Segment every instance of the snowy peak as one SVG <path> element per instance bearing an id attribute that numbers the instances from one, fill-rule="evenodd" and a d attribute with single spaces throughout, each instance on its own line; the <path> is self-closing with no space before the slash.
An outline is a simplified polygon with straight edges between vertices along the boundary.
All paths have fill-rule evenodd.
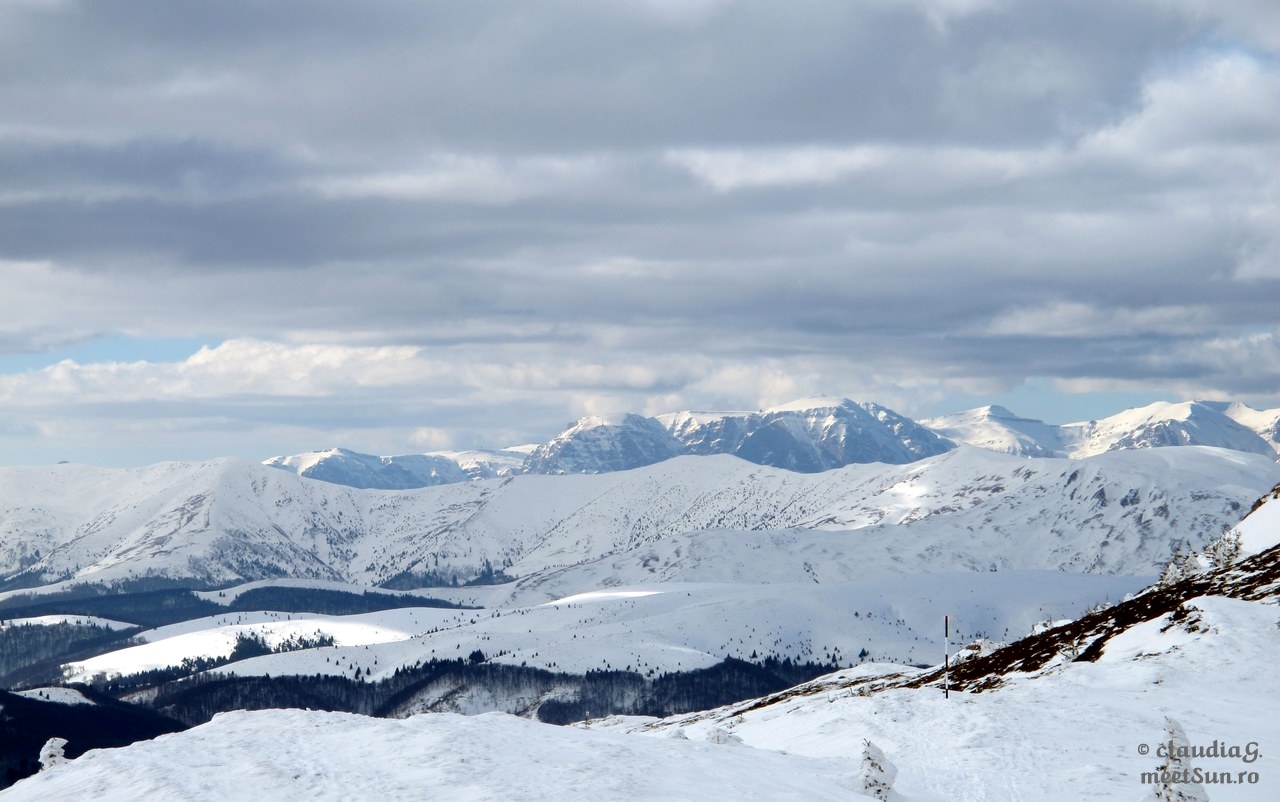
<path id="1" fill-rule="evenodd" d="M 937 434 L 950 440 L 983 449 L 1020 456 L 1041 457 L 1062 456 L 1064 451 L 1057 427 L 1035 419 L 1022 418 L 1006 408 L 998 405 L 990 405 L 947 416 L 923 420 L 921 424 Z"/>
<path id="2" fill-rule="evenodd" d="M 1231 418 L 1215 404 L 1195 401 L 1176 403 L 1159 402 L 1144 407 L 1132 409 L 1101 420 L 1069 424 L 1061 427 L 1061 437 L 1072 457 L 1084 457 L 1117 450 L 1194 445 L 1221 447 L 1244 452 L 1275 456 L 1276 450 L 1256 432 Z"/>
<path id="3" fill-rule="evenodd" d="M 763 414 L 767 415 L 777 413 L 799 413 L 810 414 L 821 411 L 831 411 L 841 408 L 852 408 L 858 406 L 848 398 L 838 397 L 827 397 L 819 396 L 799 399 L 764 410 Z"/>
<path id="4" fill-rule="evenodd" d="M 311 452 L 298 455 L 274 457 L 264 461 L 265 465 L 290 471 L 309 478 L 362 489 L 410 489 L 464 481 L 471 477 L 456 462 L 444 456 L 431 455 L 373 456 L 338 448 L 328 450 Z"/>
<path id="5" fill-rule="evenodd" d="M 1098 420 L 1058 425 L 1023 417 L 1000 405 L 987 405 L 951 415 L 915 421 L 879 404 L 832 397 L 805 398 L 756 412 L 681 411 L 650 417 L 634 414 L 584 417 L 546 444 L 489 450 L 443 451 L 420 455 L 378 457 L 338 448 L 266 460 L 264 464 L 314 479 L 365 489 L 408 489 L 479 479 L 504 478 L 522 473 L 601 473 L 632 469 L 680 455 L 732 455 L 757 464 L 808 473 L 865 463 L 905 464 L 947 452 L 959 444 L 1015 456 L 1081 458 L 1111 451 L 1172 446 L 1205 445 L 1276 457 L 1280 452 L 1280 409 L 1260 411 L 1240 403 L 1205 401 L 1154 404 Z"/>
<path id="6" fill-rule="evenodd" d="M 1205 402 L 1212 406 L 1222 406 L 1221 411 L 1228 417 L 1255 432 L 1273 448 L 1280 455 L 1280 409 L 1258 410 L 1239 402 Z"/>
<path id="7" fill-rule="evenodd" d="M 1236 523 L 1258 495 L 1280 480 L 1280 467 L 1271 458 L 1200 448 L 1132 450 L 1079 461 L 1029 460 L 963 447 L 911 465 L 853 465 L 820 475 L 755 466 L 733 457 L 681 457 L 630 471 L 586 476 L 517 476 L 502 482 L 465 482 L 406 491 L 361 490 L 302 479 L 289 471 L 233 460 L 116 471 L 74 466 L 0 470 L 0 587 L 7 589 L 74 580 L 92 582 L 165 577 L 210 585 L 283 576 L 404 588 L 486 581 L 498 573 L 520 578 L 599 561 L 599 586 L 634 584 L 652 578 L 716 579 L 706 565 L 759 564 L 749 538 L 693 536 L 689 533 L 806 530 L 831 533 L 859 530 L 857 536 L 822 535 L 802 544 L 781 541 L 762 572 L 783 581 L 858 579 L 906 570 L 1057 570 L 1150 574 L 1174 552 Z"/>
<path id="8" fill-rule="evenodd" d="M 463 451 L 448 451 L 432 452 L 427 455 L 452 460 L 465 473 L 467 478 L 474 480 L 500 478 L 516 475 L 522 472 L 525 459 L 538 445 L 518 446 L 503 449 L 479 449 Z"/>
<path id="9" fill-rule="evenodd" d="M 923 426 L 952 441 L 992 451 L 1032 457 L 1064 456 L 1082 458 L 1112 451 L 1179 446 L 1209 446 L 1273 456 L 1280 452 L 1280 410 L 1260 412 L 1239 403 L 1189 401 L 1178 403 L 1161 402 L 1128 410 L 1106 418 L 1057 426 L 1033 419 L 1022 418 L 1006 408 L 994 405 L 981 407 L 952 415 L 923 420 Z"/>
<path id="10" fill-rule="evenodd" d="M 608 417 L 585 417 L 546 444 L 532 450 L 524 465 L 524 472 L 538 474 L 590 474 L 632 469 L 652 464 L 686 453 L 685 448 L 656 419 L 634 414 Z"/>
<path id="11" fill-rule="evenodd" d="M 754 463 L 806 473 L 819 472 L 852 464 L 878 463 L 903 464 L 943 453 L 955 446 L 913 421 L 885 407 L 872 403 L 857 403 L 847 399 L 816 398 L 804 399 L 756 413 L 713 414 L 692 412 L 676 413 L 658 418 L 692 454 L 728 453 Z"/>

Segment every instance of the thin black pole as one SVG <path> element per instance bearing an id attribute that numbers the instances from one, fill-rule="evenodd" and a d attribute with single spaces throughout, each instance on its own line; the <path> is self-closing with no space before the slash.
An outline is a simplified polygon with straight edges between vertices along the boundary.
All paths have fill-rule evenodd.
<path id="1" fill-rule="evenodd" d="M 949 698 L 949 615 L 944 615 L 944 698 Z"/>

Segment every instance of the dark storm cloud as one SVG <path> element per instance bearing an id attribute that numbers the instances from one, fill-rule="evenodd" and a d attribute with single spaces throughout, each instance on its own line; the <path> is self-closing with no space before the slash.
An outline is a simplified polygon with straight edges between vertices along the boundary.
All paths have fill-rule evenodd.
<path id="1" fill-rule="evenodd" d="M 1264 6 L 1237 2 L 1211 12 L 1192 3 L 986 2 L 979 0 L 740 2 L 729 0 L 510 3 L 376 2 L 90 2 L 29 0 L 0 5 L 0 352 L 41 352 L 100 337 L 237 341 L 179 362 L 148 366 L 78 365 L 0 377 L 0 398 L 50 419 L 23 432 L 55 431 L 79 409 L 78 437 L 97 419 L 148 418 L 237 421 L 241 427 L 376 430 L 389 450 L 418 413 L 469 441 L 497 416 L 543 436 L 573 414 L 619 407 L 747 406 L 818 392 L 859 394 L 935 413 L 951 393 L 1009 389 L 1030 378 L 1280 400 L 1275 301 L 1280 296 L 1278 64 Z M 311 399 L 298 415 L 276 416 L 271 399 Z"/>

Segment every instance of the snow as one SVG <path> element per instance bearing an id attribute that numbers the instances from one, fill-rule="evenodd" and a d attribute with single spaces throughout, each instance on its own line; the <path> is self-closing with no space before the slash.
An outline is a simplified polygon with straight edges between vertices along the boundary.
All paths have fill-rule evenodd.
<path id="1" fill-rule="evenodd" d="M 1274 692 L 1272 667 L 1280 657 L 1280 641 L 1274 635 L 1280 615 L 1277 605 L 1216 597 L 1190 600 L 1194 632 L 1163 617 L 1115 637 L 1098 662 L 1062 662 L 1038 675 L 1012 676 L 1004 685 L 982 693 L 952 692 L 948 699 L 936 688 L 891 690 L 866 696 L 850 694 L 844 672 L 814 683 L 807 691 L 769 705 L 742 704 L 707 713 L 675 717 L 662 722 L 601 724 L 663 739 L 676 730 L 697 741 L 716 729 L 727 729 L 749 746 L 811 756 L 838 758 L 857 753 L 866 738 L 875 743 L 899 770 L 894 788 L 907 799 L 1078 800 L 1136 800 L 1151 788 L 1141 783 L 1141 773 L 1156 769 L 1166 715 L 1182 723 L 1193 745 L 1257 743 L 1262 757 L 1251 764 L 1238 759 L 1201 759 L 1192 763 L 1208 772 L 1257 771 L 1258 785 L 1213 785 L 1214 802 L 1271 800 L 1280 778 L 1280 753 L 1267 745 L 1280 743 L 1280 698 Z M 1140 755 L 1140 744 L 1147 744 L 1150 754 Z"/>
<path id="2" fill-rule="evenodd" d="M 136 624 L 93 616 L 58 614 L 23 618 L 11 619 L 0 618 L 0 629 L 10 626 L 35 625 L 50 626 L 60 624 L 70 624 L 80 626 L 92 626 L 114 630 L 120 630 L 134 628 Z"/>
<path id="3" fill-rule="evenodd" d="M 73 761 L 39 773 L 0 793 L 0 800 L 94 799 L 98 802 L 137 802 L 179 799 L 224 800 L 270 799 L 275 800 L 518 800 L 560 802 L 567 800 L 791 799 L 848 800 L 854 787 L 858 753 L 837 760 L 817 759 L 755 749 L 675 739 L 656 739 L 555 727 L 500 714 L 466 717 L 449 714 L 420 715 L 401 720 L 372 719 L 348 714 L 287 710 L 223 713 L 201 727 L 119 749 L 94 750 Z"/>
<path id="4" fill-rule="evenodd" d="M 1280 467 L 1272 458 L 1221 449 L 1193 447 L 1115 452 L 1084 460 L 1018 458 L 966 447 L 906 465 L 854 465 L 826 473 L 802 474 L 756 465 L 729 456 L 681 457 L 637 470 L 589 476 L 521 476 L 402 491 L 361 490 L 302 479 L 288 472 L 238 460 L 163 464 L 140 469 L 96 469 L 77 466 L 0 470 L 0 552 L 35 561 L 32 570 L 44 573 L 49 591 L 75 584 L 147 577 L 171 577 L 218 586 L 275 576 L 373 586 L 405 572 L 434 572 L 445 580 L 469 581 L 489 566 L 533 584 L 559 572 L 602 560 L 615 566 L 617 584 L 648 583 L 659 564 L 645 563 L 649 549 L 660 553 L 666 576 L 734 564 L 743 554 L 700 550 L 697 564 L 687 556 L 695 532 L 754 531 L 785 539 L 796 530 L 846 533 L 811 543 L 845 567 L 822 581 L 850 580 L 908 571 L 1038 569 L 1147 574 L 1156 572 L 1182 540 L 1195 549 L 1280 479 Z M 785 570 L 802 567 L 783 550 L 775 549 Z M 771 563 L 751 558 L 742 564 L 773 572 Z M 538 598 L 539 602 L 591 588 L 581 586 Z M 2 598 L 31 591 L 0 592 Z"/>
<path id="5" fill-rule="evenodd" d="M 1060 428 L 1060 435 L 1072 457 L 1086 457 L 1119 449 L 1191 445 L 1212 446 L 1275 457 L 1275 449 L 1257 432 L 1231 418 L 1213 404 L 1192 401 L 1177 403 L 1158 402 L 1144 407 L 1131 409 L 1101 420 L 1069 424 Z"/>
<path id="6" fill-rule="evenodd" d="M 308 613 L 251 612 L 235 613 L 183 622 L 143 632 L 135 637 L 147 642 L 63 666 L 67 682 L 87 682 L 99 675 L 113 677 L 179 665 L 186 658 L 225 658 L 231 654 L 239 637 L 257 635 L 273 648 L 294 640 L 330 636 L 337 646 L 359 647 L 407 639 L 429 628 L 441 625 L 452 612 L 435 608 L 401 608 L 351 616 L 330 616 Z"/>
<path id="7" fill-rule="evenodd" d="M 192 730 L 113 750 L 97 750 L 0 791 L 0 800 L 73 799 L 441 799 L 445 800 L 858 799 L 867 778 L 863 754 L 893 767 L 877 776 L 893 779 L 891 798 L 904 802 L 1003 800 L 1130 802 L 1152 790 L 1141 778 L 1162 762 L 1156 751 L 1167 738 L 1167 718 L 1176 721 L 1193 747 L 1219 743 L 1239 756 L 1193 758 L 1190 765 L 1214 773 L 1255 772 L 1258 784 L 1209 785 L 1214 802 L 1255 802 L 1273 798 L 1280 767 L 1280 702 L 1270 670 L 1280 656 L 1277 604 L 1203 596 L 1184 603 L 1187 616 L 1164 616 L 1114 636 L 1097 662 L 1057 662 L 1030 674 L 1009 674 L 1002 685 L 981 693 L 900 688 L 862 694 L 857 683 L 888 678 L 887 667 L 867 665 L 830 675 L 779 697 L 660 720 L 616 717 L 562 729 L 494 713 L 470 717 L 434 713 L 389 721 L 346 714 L 288 710 L 226 713 Z M 1251 745 L 1261 756 L 1246 762 Z"/>
<path id="8" fill-rule="evenodd" d="M 659 590 L 614 590 L 610 591 L 593 591 L 576 594 L 546 603 L 550 605 L 556 605 L 578 603 L 594 601 L 606 601 L 619 599 L 636 598 L 660 594 L 667 591 Z"/>
<path id="9" fill-rule="evenodd" d="M 1241 536 L 1241 556 L 1245 557 L 1259 553 L 1280 543 L 1280 484 L 1266 498 L 1263 504 L 1251 513 L 1236 527 Z"/>
<path id="10" fill-rule="evenodd" d="M 790 402 L 766 409 L 763 414 L 786 412 L 804 412 L 828 410 L 844 406 L 850 407 L 855 406 L 854 402 L 846 398 L 840 397 L 817 396 L 797 399 Z"/>
<path id="11" fill-rule="evenodd" d="M 147 642 L 66 667 L 72 680 L 84 680 L 98 673 L 125 674 L 177 664 L 187 657 L 226 657 L 241 633 L 257 633 L 274 645 L 295 636 L 333 635 L 338 645 L 246 659 L 213 671 L 243 675 L 331 675 L 376 680 L 419 662 L 466 657 L 478 649 L 492 662 L 578 673 L 600 668 L 627 669 L 651 676 L 665 672 L 709 667 L 728 657 L 745 658 L 771 656 L 848 665 L 860 660 L 931 664 L 941 659 L 935 637 L 943 614 L 950 614 L 957 645 L 983 636 L 1008 641 L 1029 632 L 1040 621 L 1078 615 L 1097 602 L 1118 599 L 1146 585 L 1150 579 L 1053 572 L 1006 571 L 903 576 L 853 583 L 665 583 L 587 591 L 535 606 L 504 606 L 483 610 L 396 610 L 346 617 L 270 613 L 232 614 L 178 624 L 140 634 Z"/>
<path id="12" fill-rule="evenodd" d="M 78 689 L 66 687 L 42 687 L 14 692 L 18 695 L 38 700 L 68 705 L 93 705 L 97 703 L 83 695 Z"/>
<path id="13" fill-rule="evenodd" d="M 1079 459 L 1117 450 L 1173 446 L 1212 446 L 1271 456 L 1280 451 L 1280 410 L 1260 412 L 1244 405 L 1219 402 L 1188 401 L 1177 403 L 1158 402 L 1145 407 L 1129 409 L 1103 419 L 1057 425 L 1021 418 L 1003 407 L 987 406 L 951 415 L 919 421 L 922 425 L 955 442 L 998 452 L 1035 457 L 1066 456 Z"/>
<path id="14" fill-rule="evenodd" d="M 7 799 L 331 798 L 534 799 L 848 799 L 868 787 L 864 755 L 894 782 L 890 800 L 1135 800 L 1150 790 L 1139 777 L 1159 764 L 1155 751 L 1173 719 L 1193 744 L 1262 745 L 1257 763 L 1214 757 L 1192 762 L 1207 771 L 1257 771 L 1260 784 L 1210 788 L 1215 801 L 1272 799 L 1280 774 L 1280 701 L 1271 669 L 1280 659 L 1280 605 L 1210 595 L 1114 635 L 1096 662 L 1054 661 L 980 693 L 898 687 L 871 692 L 940 659 L 942 615 L 951 615 L 953 647 L 1007 640 L 1138 590 L 1176 542 L 1215 536 L 1280 476 L 1272 456 L 1208 447 L 1116 451 L 1085 460 L 1029 459 L 963 447 L 907 466 L 859 465 L 819 474 L 794 474 L 725 457 L 681 458 L 635 471 L 601 476 L 527 476 L 406 491 L 362 491 L 299 479 L 290 473 L 230 460 L 113 472 L 72 466 L 0 473 L 0 549 L 40 548 L 47 566 L 79 566 L 84 576 L 126 577 L 206 565 L 233 546 L 236 559 L 271 559 L 298 578 L 245 584 L 201 595 L 219 601 L 265 585 L 352 590 L 433 558 L 487 560 L 520 578 L 501 586 L 441 589 L 440 596 L 484 601 L 485 610 L 411 608 L 348 616 L 233 611 L 141 633 L 145 643 L 68 665 L 69 679 L 130 673 L 228 654 L 249 633 L 276 647 L 299 638 L 330 636 L 336 645 L 263 656 L 215 669 L 215 673 L 385 677 L 403 665 L 482 652 L 488 661 L 572 672 L 621 667 L 649 674 L 709 666 L 726 658 L 769 654 L 855 665 L 781 696 L 662 720 L 613 718 L 563 730 L 501 715 L 418 715 L 395 721 L 295 710 L 224 714 L 193 730 L 54 766 L 0 794 Z M 1238 526 L 1246 556 L 1280 543 L 1280 503 L 1274 494 Z M 1203 422 L 1223 412 L 1210 403 L 1150 407 L 1113 431 L 1142 431 L 1143 422 Z M 495 701 L 463 693 L 453 703 L 459 712 L 479 712 Z M 85 698 L 67 689 L 37 689 L 66 704 Z M 989 407 L 978 422 L 1010 416 Z"/>
<path id="15" fill-rule="evenodd" d="M 193 591 L 194 595 L 204 600 L 225 606 L 232 604 L 242 595 L 248 592 L 264 588 L 285 588 L 333 591 L 358 595 L 370 592 L 389 596 L 410 597 L 432 597 L 431 590 L 400 591 L 336 581 L 280 578 L 274 578 L 255 581 L 217 590 L 207 591 Z"/>
<path id="16" fill-rule="evenodd" d="M 1004 407 L 991 405 L 947 416 L 919 421 L 922 425 L 955 442 L 992 451 L 1022 456 L 1047 457 L 1064 455 L 1065 450 L 1057 427 L 1038 420 L 1022 418 Z"/>

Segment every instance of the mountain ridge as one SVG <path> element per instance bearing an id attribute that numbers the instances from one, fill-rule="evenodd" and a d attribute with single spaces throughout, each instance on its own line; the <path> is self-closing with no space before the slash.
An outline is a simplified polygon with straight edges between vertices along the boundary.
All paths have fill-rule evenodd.
<path id="1" fill-rule="evenodd" d="M 942 564 L 974 570 L 1019 568 L 1151 573 L 1177 549 L 1214 534 L 1280 477 L 1280 465 L 1262 456 L 1204 447 L 1118 451 L 1082 460 L 1020 458 L 966 447 L 906 465 L 857 464 L 821 473 L 799 473 L 753 464 L 732 456 L 680 457 L 629 471 L 565 476 L 526 475 L 405 490 L 358 489 L 307 479 L 266 465 L 229 458 L 201 463 L 164 463 L 139 469 L 102 469 L 70 465 L 0 470 L 0 581 L 8 588 L 57 582 L 184 579 L 211 586 L 276 576 L 402 587 L 447 586 L 581 566 L 603 558 L 634 560 L 615 580 L 642 577 L 646 549 L 700 532 L 809 530 L 847 533 L 846 544 L 827 556 L 853 578 Z"/>
<path id="2" fill-rule="evenodd" d="M 268 458 L 263 463 L 321 480 L 362 488 L 401 489 L 522 474 L 603 473 L 640 467 L 682 455 L 731 454 L 758 464 L 802 472 L 818 472 L 861 463 L 907 464 L 964 445 L 1026 457 L 1082 457 L 1124 449 L 1200 445 L 1219 447 L 1280 458 L 1280 409 L 1259 411 L 1238 402 L 1210 401 L 1160 402 L 1100 419 L 1058 425 L 1020 416 L 1005 407 L 990 405 L 940 417 L 913 420 L 875 402 L 855 402 L 845 398 L 807 398 L 755 412 L 684 411 L 648 416 L 631 413 L 584 417 L 546 443 L 513 448 L 380 457 L 339 449 Z"/>

